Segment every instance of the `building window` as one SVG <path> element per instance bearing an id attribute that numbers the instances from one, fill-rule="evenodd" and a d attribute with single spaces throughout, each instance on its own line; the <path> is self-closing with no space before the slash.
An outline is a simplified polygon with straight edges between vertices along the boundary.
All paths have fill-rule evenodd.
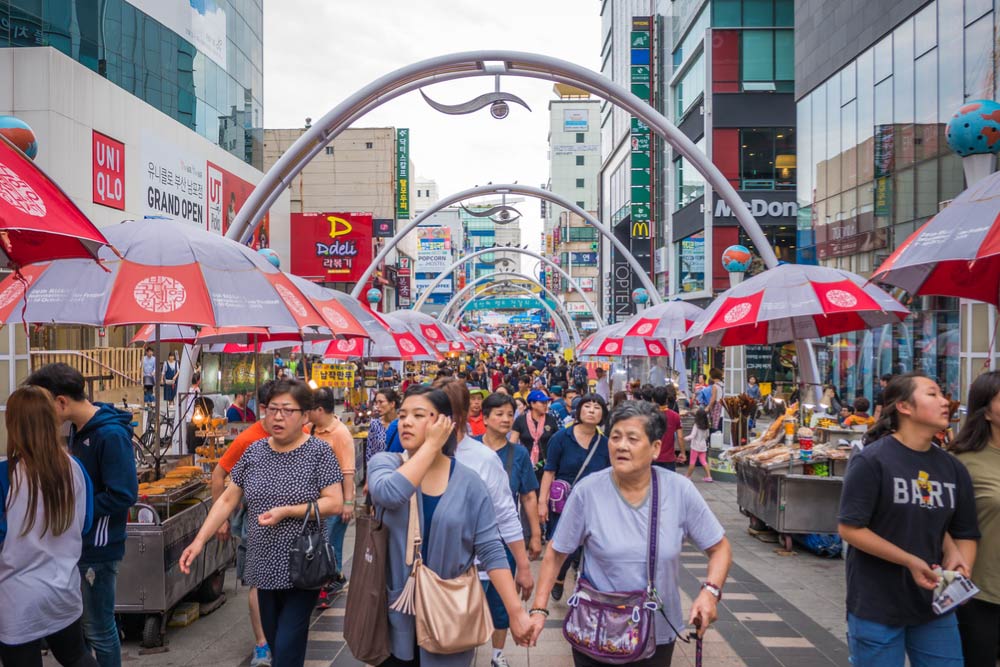
<path id="1" fill-rule="evenodd" d="M 791 92 L 794 80 L 794 45 L 793 30 L 756 30 L 754 31 L 742 31 L 741 40 L 740 66 L 742 86 L 745 91 L 768 91 Z"/>
<path id="2" fill-rule="evenodd" d="M 585 156 L 581 155 L 577 155 L 576 157 L 575 155 L 576 166 L 584 166 L 585 164 Z"/>
<path id="3" fill-rule="evenodd" d="M 742 128 L 740 132 L 740 188 L 746 190 L 794 189 L 796 183 L 795 128 Z"/>
<path id="4" fill-rule="evenodd" d="M 674 88 L 676 103 L 676 118 L 681 119 L 697 100 L 703 97 L 705 89 L 705 67 L 703 53 L 699 53 L 690 65 L 680 81 Z"/>
<path id="5" fill-rule="evenodd" d="M 373 142 L 366 142 L 365 144 L 365 148 L 368 149 L 372 149 L 373 147 Z"/>
<path id="6" fill-rule="evenodd" d="M 585 202 L 583 201 L 575 201 L 576 205 L 581 209 L 585 209 Z"/>
<path id="7" fill-rule="evenodd" d="M 581 178 L 577 178 L 575 181 L 576 185 L 577 188 L 581 188 L 585 187 L 585 179 Z"/>
<path id="8" fill-rule="evenodd" d="M 585 142 L 585 133 L 576 133 L 575 136 L 575 143 L 580 144 L 581 144 Z"/>
<path id="9" fill-rule="evenodd" d="M 328 155 L 333 155 L 334 153 L 334 147 L 332 146 L 326 146 L 325 149 L 325 154 Z"/>
<path id="10" fill-rule="evenodd" d="M 712 4 L 712 23 L 714 27 L 792 27 L 794 23 L 793 12 L 793 0 L 715 0 Z"/>
<path id="11" fill-rule="evenodd" d="M 599 234 L 596 229 L 588 225 L 583 227 L 568 227 L 568 240 L 571 242 L 590 242 L 597 241 Z"/>

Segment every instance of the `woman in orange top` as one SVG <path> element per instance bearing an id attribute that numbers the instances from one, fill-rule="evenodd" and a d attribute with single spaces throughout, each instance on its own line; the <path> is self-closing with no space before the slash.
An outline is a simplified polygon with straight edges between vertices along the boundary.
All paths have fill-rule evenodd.
<path id="1" fill-rule="evenodd" d="M 355 451 L 353 437 L 349 429 L 335 414 L 335 401 L 332 389 L 325 387 L 313 391 L 313 409 L 308 412 L 311 425 L 306 427 L 307 431 L 331 445 L 343 473 L 343 490 L 344 504 L 342 514 L 332 516 L 327 519 L 326 528 L 329 541 L 334 551 L 340 573 L 337 579 L 328 589 L 321 591 L 318 604 L 320 608 L 328 608 L 333 597 L 343 589 L 347 581 L 342 572 L 343 566 L 343 548 L 344 538 L 354 512 L 355 484 Z"/>

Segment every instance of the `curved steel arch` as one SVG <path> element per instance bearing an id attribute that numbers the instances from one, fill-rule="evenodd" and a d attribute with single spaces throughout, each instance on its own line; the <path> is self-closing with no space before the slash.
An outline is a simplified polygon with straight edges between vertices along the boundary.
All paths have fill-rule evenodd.
<path id="1" fill-rule="evenodd" d="M 538 299 L 536 295 L 526 288 L 509 282 L 509 287 L 515 287 L 518 292 L 531 296 L 537 300 L 541 305 L 550 315 L 556 323 L 564 338 L 562 340 L 566 346 L 572 345 L 574 340 L 578 339 L 579 334 L 577 331 L 575 336 L 571 336 L 571 330 L 576 329 L 575 324 L 571 319 L 567 320 L 569 314 L 564 311 L 560 312 L 555 310 L 544 300 Z M 484 293 L 478 293 L 474 298 L 467 301 L 461 306 L 455 314 L 455 319 L 450 323 L 454 325 L 459 321 L 467 308 L 477 300 Z"/>
<path id="2" fill-rule="evenodd" d="M 507 279 L 519 279 L 539 286 L 567 316 L 567 320 L 571 326 L 574 341 L 574 345 L 578 345 L 581 339 L 577 328 L 565 308 L 551 291 L 536 279 L 518 272 L 495 272 L 490 274 L 486 274 L 475 279 L 454 295 L 451 299 L 442 309 L 437 319 L 446 320 L 449 312 L 459 301 L 462 297 L 478 284 L 491 279 L 498 282 Z"/>
<path id="3" fill-rule="evenodd" d="M 768 269 L 777 266 L 777 259 L 762 230 L 727 179 L 702 151 L 664 116 L 624 87 L 589 69 L 567 61 L 533 53 L 503 50 L 488 50 L 444 55 L 417 62 L 380 77 L 344 100 L 303 133 L 266 174 L 240 209 L 226 236 L 245 242 L 275 200 L 307 163 L 357 118 L 395 98 L 426 85 L 463 78 L 506 75 L 547 80 L 576 86 L 615 104 L 642 121 L 692 163 L 728 205 L 754 244 Z"/>
<path id="4" fill-rule="evenodd" d="M 462 257 L 440 273 L 435 278 L 411 307 L 414 310 L 419 310 L 433 291 L 435 287 L 458 268 L 469 261 L 486 254 L 498 252 L 508 252 L 527 255 L 551 266 L 576 289 L 581 296 L 599 326 L 606 326 L 606 321 L 582 289 L 577 281 L 573 278 L 551 259 L 531 250 L 522 248 L 495 247 L 482 249 Z"/>
<path id="5" fill-rule="evenodd" d="M 358 281 L 352 291 L 352 296 L 359 297 L 364 287 L 378 266 L 404 237 L 424 221 L 450 205 L 475 197 L 492 194 L 517 194 L 545 200 L 562 207 L 576 214 L 593 227 L 620 252 L 640 279 L 654 303 L 662 303 L 662 298 L 657 291 L 655 285 L 632 254 L 614 234 L 596 218 L 569 200 L 555 193 L 534 186 L 515 184 L 477 186 L 451 195 L 438 201 L 415 219 L 410 221 L 399 230 L 394 238 L 389 240 L 372 262 Z"/>

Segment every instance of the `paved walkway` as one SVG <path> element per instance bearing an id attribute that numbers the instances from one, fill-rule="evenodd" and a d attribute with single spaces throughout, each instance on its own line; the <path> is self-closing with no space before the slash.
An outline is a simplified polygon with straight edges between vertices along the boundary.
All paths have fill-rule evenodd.
<path id="1" fill-rule="evenodd" d="M 805 552 L 786 558 L 775 553 L 777 545 L 760 542 L 746 534 L 747 521 L 736 508 L 736 488 L 734 483 L 697 484 L 726 529 L 734 551 L 734 564 L 720 609 L 720 618 L 707 635 L 704 652 L 705 667 L 824 667 L 848 665 L 844 613 L 844 561 L 821 559 Z M 125 664 L 147 667 L 179 667 L 249 665 L 249 651 L 253 642 L 247 618 L 246 588 L 236 589 L 231 571 L 225 587 L 231 598 L 219 610 L 188 627 L 168 630 L 169 652 L 141 656 L 136 642 L 125 643 Z M 332 608 L 315 614 L 311 632 L 307 667 L 355 667 L 360 665 L 348 652 L 342 636 L 346 595 L 341 595 Z M 561 667 L 573 664 L 570 651 L 561 634 L 561 622 L 566 610 L 564 602 L 551 604 L 552 614 L 537 646 L 528 653 L 508 639 L 507 656 L 513 667 Z M 688 545 L 682 554 L 680 581 L 683 607 L 687 610 L 706 572 L 706 558 Z M 694 648 L 678 643 L 673 664 L 682 667 L 694 666 Z M 490 651 L 484 648 L 477 653 L 476 667 L 489 667 Z M 353 553 L 353 529 L 346 538 L 345 553 Z M 45 660 L 46 667 L 57 664 L 50 657 Z"/>

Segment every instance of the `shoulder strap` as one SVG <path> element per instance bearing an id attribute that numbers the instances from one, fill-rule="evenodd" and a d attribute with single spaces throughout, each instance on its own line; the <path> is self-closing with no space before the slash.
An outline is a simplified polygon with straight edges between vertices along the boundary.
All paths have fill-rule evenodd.
<path id="1" fill-rule="evenodd" d="M 651 471 L 651 490 L 648 544 L 647 563 L 648 591 L 651 594 L 655 593 L 656 555 L 657 554 L 658 530 L 659 497 L 658 488 L 658 476 L 657 471 L 654 467 Z"/>
<path id="2" fill-rule="evenodd" d="M 508 441 L 507 446 L 508 450 L 505 463 L 505 470 L 509 478 L 510 477 L 512 469 L 514 457 L 515 446 Z"/>
<path id="3" fill-rule="evenodd" d="M 600 436 L 600 432 L 594 434 L 595 435 L 590 444 L 588 454 L 573 481 L 574 486 L 580 478 L 589 463 L 593 457 L 596 451 Z M 571 430 L 568 434 L 575 439 L 575 435 Z"/>
<path id="4" fill-rule="evenodd" d="M 413 565 L 414 561 L 419 558 L 421 544 L 419 506 L 418 501 L 419 487 L 410 498 L 410 510 L 409 514 L 407 542 L 405 554 L 405 561 L 407 566 Z M 409 458 L 408 452 L 404 452 L 400 458 L 404 464 Z"/>
<path id="5" fill-rule="evenodd" d="M 9 490 L 8 469 L 9 471 L 9 459 L 5 459 L 4 461 L 0 461 L 0 547 L 3 544 L 7 529 L 6 511 L 7 497 Z"/>

